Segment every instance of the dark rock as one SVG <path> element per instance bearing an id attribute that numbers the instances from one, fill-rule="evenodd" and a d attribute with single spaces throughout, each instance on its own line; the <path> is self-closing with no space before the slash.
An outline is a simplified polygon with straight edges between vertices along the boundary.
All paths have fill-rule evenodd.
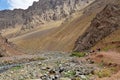
<path id="1" fill-rule="evenodd" d="M 75 43 L 74 49 L 72 50 L 77 51 L 81 51 L 88 50 L 96 44 L 96 43 L 104 38 L 109 35 L 116 30 L 120 29 L 120 5 L 118 5 L 110 4 L 106 6 L 103 11 L 102 11 L 98 14 L 97 15 L 95 19 L 94 17 L 94 19 L 91 23 L 90 27 L 86 30 L 84 34 L 78 38 L 78 39 Z"/>
<path id="2" fill-rule="evenodd" d="M 59 73 L 62 73 L 65 69 L 62 67 L 59 68 Z"/>
<path id="3" fill-rule="evenodd" d="M 52 69 L 52 70 L 49 71 L 49 74 L 55 74 L 56 72 L 56 71 Z"/>

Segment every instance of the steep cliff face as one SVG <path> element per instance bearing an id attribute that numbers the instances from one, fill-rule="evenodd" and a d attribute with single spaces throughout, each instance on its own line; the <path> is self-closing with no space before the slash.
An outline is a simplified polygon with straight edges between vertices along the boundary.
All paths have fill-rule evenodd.
<path id="1" fill-rule="evenodd" d="M 120 29 L 120 7 L 119 3 L 118 5 L 108 4 L 110 5 L 107 5 L 103 11 L 98 14 L 97 13 L 96 19 L 95 17 L 91 24 L 89 28 L 87 29 L 83 35 L 79 37 L 75 44 L 74 51 L 82 51 L 87 50 L 94 46 L 96 43 L 110 34 L 114 31 Z"/>
<path id="2" fill-rule="evenodd" d="M 39 0 L 38 2 L 34 2 L 32 6 L 31 6 L 26 10 L 18 9 L 11 11 L 10 10 L 0 11 L 0 29 L 11 27 L 22 26 L 22 29 L 31 28 L 38 26 L 45 23 L 46 22 L 53 20 L 55 21 L 56 20 L 60 20 L 67 17 L 68 16 L 73 13 L 82 9 L 88 5 L 95 0 Z"/>

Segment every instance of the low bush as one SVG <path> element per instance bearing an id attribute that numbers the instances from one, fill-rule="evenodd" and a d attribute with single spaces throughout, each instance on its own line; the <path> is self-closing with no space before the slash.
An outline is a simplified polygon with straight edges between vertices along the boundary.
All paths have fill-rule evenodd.
<path id="1" fill-rule="evenodd" d="M 86 56 L 86 53 L 84 52 L 72 52 L 70 56 L 82 57 Z"/>

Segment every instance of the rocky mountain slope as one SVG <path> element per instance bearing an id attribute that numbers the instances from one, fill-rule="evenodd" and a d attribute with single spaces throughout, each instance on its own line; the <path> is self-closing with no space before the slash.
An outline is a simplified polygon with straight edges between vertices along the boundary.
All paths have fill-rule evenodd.
<path id="1" fill-rule="evenodd" d="M 39 26 L 42 24 L 47 23 L 45 22 L 60 20 L 64 18 L 65 18 L 73 13 L 82 9 L 88 5 L 95 0 L 39 0 L 38 2 L 34 2 L 32 6 L 31 6 L 26 10 L 18 9 L 12 10 L 14 11 L 8 10 L 0 11 L 0 29 L 3 29 L 11 27 L 23 27 L 20 29 L 24 29 L 23 30 L 27 28 L 28 29 Z"/>
<path id="2" fill-rule="evenodd" d="M 107 4 L 119 3 L 119 0 L 96 0 L 96 1 L 92 3 L 92 4 L 88 6 L 84 9 L 74 14 L 73 14 L 65 20 L 63 24 L 57 28 L 55 29 L 49 30 L 45 30 L 41 32 L 41 31 L 36 32 L 33 34 L 28 35 L 20 38 L 21 37 L 14 39 L 11 40 L 11 41 L 16 44 L 20 47 L 21 47 L 26 50 L 30 50 L 30 52 L 32 52 L 31 50 L 45 50 L 66 51 L 71 51 L 73 49 L 75 41 L 77 40 L 79 36 L 83 34 L 89 26 L 91 22 L 96 15 L 97 14 L 102 10 L 104 9 Z M 42 34 L 43 32 L 44 34 L 44 35 Z M 38 34 L 40 35 L 37 35 Z"/>
<path id="3" fill-rule="evenodd" d="M 118 5 L 110 4 L 106 6 L 104 10 L 103 8 L 103 11 L 98 14 L 97 15 L 91 23 L 90 27 L 87 29 L 83 35 L 79 37 L 75 44 L 74 51 L 82 51 L 90 49 L 92 47 L 98 42 L 109 35 L 113 32 L 119 29 L 120 29 L 120 5 Z"/>

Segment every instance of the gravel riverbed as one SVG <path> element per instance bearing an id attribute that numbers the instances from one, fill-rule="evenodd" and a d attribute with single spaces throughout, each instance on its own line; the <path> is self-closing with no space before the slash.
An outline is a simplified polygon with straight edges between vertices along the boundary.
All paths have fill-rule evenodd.
<path id="1" fill-rule="evenodd" d="M 70 54 L 69 53 L 59 52 L 45 52 L 47 53 L 39 54 L 40 57 L 40 55 L 46 59 L 34 61 L 26 63 L 20 64 L 15 64 L 3 66 L 0 66 L 1 71 L 0 76 L 0 80 L 32 80 L 30 79 L 36 80 L 34 79 L 43 80 L 90 80 L 89 75 L 92 74 L 95 69 L 95 68 L 92 63 L 91 65 L 89 62 L 80 60 L 76 60 L 76 57 L 70 57 Z"/>

